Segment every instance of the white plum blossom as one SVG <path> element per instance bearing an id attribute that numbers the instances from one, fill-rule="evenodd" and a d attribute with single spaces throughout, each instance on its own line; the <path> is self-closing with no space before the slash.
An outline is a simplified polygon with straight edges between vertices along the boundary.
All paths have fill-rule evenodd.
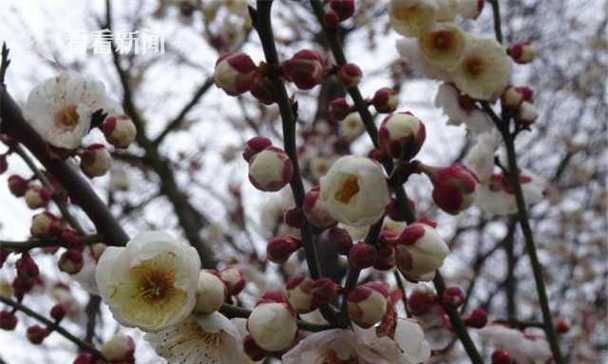
<path id="1" fill-rule="evenodd" d="M 480 185 L 477 194 L 475 202 L 484 212 L 496 215 L 506 215 L 516 213 L 518 209 L 514 193 L 508 178 L 502 174 L 496 174 L 491 177 L 489 183 Z M 527 205 L 538 203 L 544 198 L 546 189 L 546 182 L 540 177 L 533 174 L 523 169 L 520 173 L 520 181 L 524 198 Z"/>
<path id="2" fill-rule="evenodd" d="M 403 38 L 398 40 L 396 44 L 398 52 L 404 61 L 415 71 L 426 77 L 433 79 L 436 79 L 450 81 L 450 74 L 444 70 L 431 64 L 422 53 L 417 39 L 411 38 Z"/>
<path id="3" fill-rule="evenodd" d="M 398 319 L 393 340 L 387 336 L 378 336 L 374 327 L 366 330 L 356 327 L 352 330 L 348 329 L 338 329 L 328 330 L 309 335 L 302 340 L 291 350 L 282 357 L 283 364 L 313 364 L 341 362 L 347 363 L 354 362 L 361 364 L 416 364 L 426 362 L 430 357 L 430 348 L 424 337 L 424 333 L 418 324 L 414 320 Z"/>
<path id="4" fill-rule="evenodd" d="M 197 364 L 201 363 L 220 364 L 246 363 L 246 357 L 243 351 L 242 336 L 234 323 L 219 313 L 215 312 L 209 315 L 193 315 L 179 324 L 168 327 L 158 332 L 145 334 L 145 338 L 151 345 L 158 355 L 166 359 L 168 364 Z"/>
<path id="5" fill-rule="evenodd" d="M 404 277 L 411 281 L 431 281 L 435 276 L 435 271 L 442 266 L 444 260 L 450 252 L 449 248 L 443 239 L 435 229 L 427 224 L 419 223 L 414 223 L 407 226 L 399 235 L 396 239 L 396 257 L 398 269 L 402 273 Z"/>
<path id="6" fill-rule="evenodd" d="M 92 114 L 98 110 L 102 110 L 110 105 L 114 105 L 107 96 L 103 84 L 95 80 L 86 78 L 74 73 L 65 72 L 47 80 L 33 89 L 28 96 L 27 101 L 23 108 L 25 118 L 35 131 L 47 142 L 56 148 L 73 149 L 79 147 L 84 136 L 89 132 Z"/>
<path id="7" fill-rule="evenodd" d="M 419 40 L 420 50 L 429 63 L 444 70 L 451 70 L 458 66 L 463 56 L 468 36 L 458 25 L 450 22 L 437 23 L 420 35 Z"/>
<path id="8" fill-rule="evenodd" d="M 195 305 L 198 280 L 201 264 L 199 256 L 194 248 L 166 233 L 157 231 L 141 232 L 130 240 L 125 247 L 107 247 L 99 260 L 96 271 L 96 282 L 102 299 L 109 307 L 115 319 L 125 326 L 137 327 L 145 331 L 157 331 L 180 322 L 190 315 Z"/>
<path id="9" fill-rule="evenodd" d="M 80 271 L 72 276 L 73 279 L 80 284 L 81 288 L 92 294 L 99 295 L 99 292 L 95 278 L 95 274 L 97 266 L 97 262 L 100 256 L 106 247 L 104 243 L 98 243 L 88 247 L 85 247 L 82 253 L 83 259 L 83 266 Z"/>
<path id="10" fill-rule="evenodd" d="M 439 9 L 435 0 L 391 0 L 389 7 L 390 22 L 393 29 L 402 35 L 410 37 L 414 37 L 419 36 L 425 30 L 432 26 L 436 18 L 436 14 Z"/>
<path id="11" fill-rule="evenodd" d="M 262 303 L 255 307 L 248 319 L 247 327 L 252 337 L 258 346 L 269 352 L 280 351 L 287 349 L 295 339 L 297 332 L 297 325 L 295 313 L 288 304 L 276 302 Z"/>
<path id="12" fill-rule="evenodd" d="M 353 156 L 345 156 L 335 161 L 325 177 L 320 180 L 320 200 L 324 202 L 325 207 L 331 216 L 337 221 L 347 225 L 358 226 L 372 225 L 383 215 L 390 198 L 388 187 L 382 167 L 376 162 L 368 158 Z"/>
<path id="13" fill-rule="evenodd" d="M 452 73 L 452 79 L 455 84 L 462 92 L 475 99 L 488 100 L 494 100 L 502 94 L 509 84 L 511 76 L 512 67 L 512 63 L 505 50 L 498 42 L 493 39 L 486 39 L 469 37 L 461 63 Z"/>
<path id="14" fill-rule="evenodd" d="M 196 294 L 197 299 L 194 311 L 198 313 L 209 314 L 219 310 L 226 298 L 227 292 L 226 284 L 216 275 L 209 271 L 202 270 L 199 275 L 198 286 Z"/>
<path id="15" fill-rule="evenodd" d="M 339 124 L 339 133 L 342 137 L 348 141 L 352 141 L 356 139 L 364 133 L 365 129 L 363 121 L 361 117 L 358 112 L 352 112 L 347 115 Z"/>
<path id="16" fill-rule="evenodd" d="M 495 153 L 500 143 L 500 136 L 497 130 L 493 130 L 493 131 L 481 134 L 477 138 L 476 142 L 467 155 L 464 162 L 467 167 L 474 172 L 482 184 L 487 183 L 493 174 L 495 163 Z"/>
<path id="17" fill-rule="evenodd" d="M 479 330 L 479 334 L 486 340 L 490 341 L 496 348 L 504 350 L 518 363 L 544 363 L 552 357 L 551 351 L 545 338 L 535 333 L 528 333 L 513 329 L 507 327 L 499 324 L 491 324 Z"/>
<path id="18" fill-rule="evenodd" d="M 439 22 L 450 21 L 454 19 L 459 13 L 460 1 L 458 0 L 436 0 L 437 8 L 436 14 L 434 19 Z"/>
<path id="19" fill-rule="evenodd" d="M 435 106 L 441 107 L 445 115 L 448 116 L 448 125 L 459 125 L 464 124 L 469 131 L 476 134 L 484 133 L 492 130 L 493 124 L 487 115 L 481 110 L 474 106 L 471 99 L 464 95 L 461 95 L 458 89 L 450 83 L 443 83 L 439 88 L 435 100 Z"/>

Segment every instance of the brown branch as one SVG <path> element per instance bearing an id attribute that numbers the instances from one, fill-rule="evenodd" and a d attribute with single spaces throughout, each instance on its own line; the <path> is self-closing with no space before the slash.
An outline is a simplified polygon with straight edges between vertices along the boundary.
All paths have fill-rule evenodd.
<path id="1" fill-rule="evenodd" d="M 67 247 L 66 243 L 60 239 L 55 237 L 50 237 L 48 238 L 32 239 L 24 241 L 0 241 L 0 248 L 18 251 L 24 251 L 37 248 L 54 247 Z M 99 235 L 88 235 L 90 236 L 85 236 L 80 240 L 86 245 L 94 244 L 103 241 L 103 237 Z"/>

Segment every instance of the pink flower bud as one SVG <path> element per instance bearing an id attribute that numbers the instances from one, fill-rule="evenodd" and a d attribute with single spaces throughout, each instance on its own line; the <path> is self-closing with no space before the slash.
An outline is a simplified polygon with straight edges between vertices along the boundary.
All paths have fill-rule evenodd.
<path id="1" fill-rule="evenodd" d="M 344 21 L 352 17 L 355 11 L 355 4 L 354 0 L 330 0 L 329 7 L 334 11 L 335 11 L 338 16 L 340 21 Z"/>
<path id="2" fill-rule="evenodd" d="M 247 142 L 244 150 L 242 156 L 246 161 L 250 162 L 252 157 L 256 154 L 266 149 L 272 145 L 272 142 L 267 137 L 257 136 L 252 138 Z"/>
<path id="3" fill-rule="evenodd" d="M 348 255 L 350 251 L 353 246 L 353 241 L 350 235 L 347 230 L 338 227 L 334 227 L 329 230 L 328 236 L 328 240 L 333 243 L 336 247 L 338 254 L 344 255 Z"/>
<path id="4" fill-rule="evenodd" d="M 266 291 L 261 297 L 255 305 L 259 305 L 267 303 L 283 303 L 287 304 L 288 302 L 287 296 L 281 291 L 277 290 L 273 290 L 269 291 Z"/>
<path id="5" fill-rule="evenodd" d="M 303 212 L 309 222 L 316 227 L 320 229 L 326 229 L 337 224 L 337 222 L 328 212 L 324 202 L 320 198 L 320 190 L 319 186 L 315 186 L 309 191 L 305 195 L 303 206 Z"/>
<path id="6" fill-rule="evenodd" d="M 523 96 L 514 86 L 509 86 L 505 91 L 501 97 L 502 105 L 507 108 L 511 110 L 517 110 L 523 101 Z"/>
<path id="7" fill-rule="evenodd" d="M 348 103 L 344 97 L 340 97 L 332 100 L 329 105 L 329 111 L 331 119 L 335 121 L 339 121 L 344 119 L 351 111 L 351 107 Z"/>
<path id="8" fill-rule="evenodd" d="M 325 63 L 320 53 L 313 50 L 301 50 L 295 54 L 292 58 L 283 63 L 282 67 L 285 77 L 299 88 L 305 90 L 311 89 L 322 82 L 325 72 Z"/>
<path id="9" fill-rule="evenodd" d="M 457 308 L 463 304 L 465 298 L 464 293 L 460 287 L 453 286 L 451 287 L 447 287 L 443 292 L 441 300 L 443 305 L 449 306 L 453 308 Z"/>
<path id="10" fill-rule="evenodd" d="M 464 318 L 464 322 L 467 326 L 475 328 L 483 328 L 487 323 L 487 312 L 482 308 L 478 308 L 474 310 L 468 315 L 468 316 Z"/>
<path id="11" fill-rule="evenodd" d="M 386 154 L 397 159 L 409 160 L 415 156 L 423 145 L 426 135 L 425 126 L 421 121 L 410 113 L 406 112 L 393 114 L 385 118 L 379 129 L 379 144 Z"/>
<path id="12" fill-rule="evenodd" d="M 328 304 L 336 299 L 341 289 L 341 287 L 330 278 L 321 278 L 316 280 L 315 281 L 312 290 L 313 297 L 312 302 L 313 307 L 316 308 L 322 305 Z"/>
<path id="13" fill-rule="evenodd" d="M 456 215 L 471 206 L 474 201 L 474 194 L 478 184 L 478 180 L 474 173 L 463 165 L 457 163 L 447 167 L 438 169 L 431 172 L 430 174 L 433 187 L 432 197 L 436 205 L 449 214 Z"/>
<path id="14" fill-rule="evenodd" d="M 418 316 L 424 315 L 430 311 L 432 307 L 437 301 L 437 297 L 435 293 L 429 288 L 425 286 L 424 288 L 420 287 L 416 287 L 408 297 L 407 302 L 408 307 L 413 315 Z"/>
<path id="15" fill-rule="evenodd" d="M 252 59 L 246 54 L 241 52 L 227 54 L 219 58 L 216 64 L 214 75 L 215 84 L 222 89 L 229 95 L 233 96 L 237 96 L 250 90 L 256 73 L 257 68 Z"/>
<path id="16" fill-rule="evenodd" d="M 284 220 L 285 224 L 291 227 L 298 229 L 302 228 L 306 222 L 306 218 L 302 208 L 294 208 L 286 211 L 284 215 Z"/>
<path id="17" fill-rule="evenodd" d="M 61 230 L 59 236 L 60 240 L 70 249 L 76 249 L 81 250 L 84 246 L 84 242 L 81 235 L 74 230 L 70 228 L 65 228 Z"/>
<path id="18" fill-rule="evenodd" d="M 203 314 L 210 314 L 220 309 L 226 299 L 227 293 L 227 289 L 225 284 L 215 272 L 207 270 L 202 270 L 199 274 L 198 286 L 196 293 L 196 299 L 195 312 Z"/>
<path id="19" fill-rule="evenodd" d="M 27 328 L 26 335 L 27 338 L 32 344 L 37 345 L 41 344 L 44 340 L 50 333 L 48 329 L 43 327 L 39 325 L 34 325 Z"/>
<path id="20" fill-rule="evenodd" d="M 297 251 L 301 247 L 301 243 L 300 239 L 289 235 L 275 237 L 270 240 L 267 246 L 267 256 L 268 260 L 278 264 L 282 264 L 287 261 L 292 254 Z"/>
<path id="21" fill-rule="evenodd" d="M 57 234 L 60 230 L 60 226 L 61 226 L 59 218 L 51 213 L 46 211 L 37 214 L 32 217 L 32 221 L 30 231 L 32 235 L 38 237 L 42 237 L 49 236 Z"/>
<path id="22" fill-rule="evenodd" d="M 268 352 L 277 352 L 282 351 L 290 347 L 296 338 L 297 328 L 296 316 L 292 309 L 288 303 L 275 303 L 271 302 L 257 305 L 252 311 L 247 322 L 247 327 L 251 336 L 259 347 Z"/>
<path id="23" fill-rule="evenodd" d="M 27 205 L 30 209 L 36 209 L 47 206 L 50 200 L 51 196 L 51 192 L 45 187 L 38 185 L 30 184 L 25 194 L 25 201 Z"/>
<path id="24" fill-rule="evenodd" d="M 81 271 L 84 264 L 84 259 L 81 251 L 74 249 L 69 249 L 62 254 L 58 262 L 58 266 L 60 271 L 70 274 L 76 274 Z"/>
<path id="25" fill-rule="evenodd" d="M 247 335 L 244 340 L 244 350 L 247 355 L 252 361 L 257 362 L 263 360 L 269 353 L 257 345 L 257 344 L 251 335 Z"/>
<path id="26" fill-rule="evenodd" d="M 272 82 L 269 78 L 258 75 L 253 79 L 250 92 L 257 100 L 263 104 L 268 105 L 272 105 L 277 99 L 276 90 Z"/>
<path id="27" fill-rule="evenodd" d="M 63 304 L 56 304 L 51 308 L 50 312 L 50 316 L 56 321 L 60 321 L 64 318 L 66 314 L 66 310 Z"/>
<path id="28" fill-rule="evenodd" d="M 382 320 L 387 310 L 388 298 L 388 288 L 385 282 L 371 282 L 370 283 L 359 285 L 348 294 L 347 299 L 347 306 L 349 318 L 362 328 L 369 328 Z"/>
<path id="29" fill-rule="evenodd" d="M 397 108 L 399 103 L 399 96 L 396 91 L 390 88 L 382 88 L 376 91 L 371 101 L 375 108 L 378 113 L 390 113 L 394 112 Z"/>
<path id="30" fill-rule="evenodd" d="M 515 87 L 515 90 L 521 94 L 523 98 L 523 101 L 531 102 L 531 104 L 534 100 L 534 92 L 530 87 L 526 86 L 517 86 L 519 87 Z"/>
<path id="31" fill-rule="evenodd" d="M 17 275 L 12 283 L 13 293 L 15 297 L 20 301 L 24 296 L 27 293 L 32 289 L 34 284 L 34 280 L 25 276 Z"/>
<path id="32" fill-rule="evenodd" d="M 449 253 L 449 248 L 435 229 L 427 225 L 420 223 L 414 223 L 407 226 L 395 239 L 396 257 L 397 264 L 400 271 L 409 281 L 429 281 L 433 279 L 435 275 L 435 271 L 442 265 L 445 258 Z"/>
<path id="33" fill-rule="evenodd" d="M 327 6 L 324 10 L 323 14 L 322 19 L 323 26 L 329 29 L 333 29 L 337 28 L 340 22 L 340 19 L 338 13 L 332 9 L 328 7 Z"/>
<path id="34" fill-rule="evenodd" d="M 134 354 L 135 348 L 135 342 L 130 336 L 121 334 L 117 334 L 112 336 L 108 341 L 104 342 L 100 349 L 105 358 L 111 362 L 129 362 L 132 358 Z"/>
<path id="35" fill-rule="evenodd" d="M 8 187 L 10 191 L 14 196 L 19 197 L 23 197 L 26 193 L 28 189 L 29 183 L 27 180 L 18 175 L 11 175 L 8 179 Z"/>
<path id="36" fill-rule="evenodd" d="M 80 156 L 81 158 L 80 167 L 84 174 L 91 178 L 102 176 L 106 174 L 110 170 L 112 162 L 112 158 L 109 152 L 105 146 L 101 144 L 93 144 L 83 150 Z"/>
<path id="37" fill-rule="evenodd" d="M 308 313 L 314 310 L 315 308 L 312 303 L 313 301 L 313 290 L 314 282 L 311 278 L 301 277 L 290 278 L 287 282 L 286 287 L 288 301 L 298 314 L 303 314 Z"/>
<path id="38" fill-rule="evenodd" d="M 239 294 L 244 288 L 246 284 L 245 278 L 239 269 L 234 266 L 225 268 L 219 272 L 220 277 L 227 287 L 229 295 L 235 296 Z"/>
<path id="39" fill-rule="evenodd" d="M 293 175 L 293 165 L 287 154 L 281 149 L 273 147 L 269 147 L 254 155 L 251 159 L 249 165 L 249 180 L 259 190 L 268 192 L 277 191 L 281 189 L 290 182 Z"/>
<path id="40" fill-rule="evenodd" d="M 38 266 L 34 260 L 29 253 L 22 253 L 20 258 L 16 261 L 15 265 L 17 273 L 20 276 L 31 279 L 36 278 L 39 274 L 39 270 Z"/>
<path id="41" fill-rule="evenodd" d="M 560 334 L 564 334 L 567 333 L 570 329 L 570 325 L 565 321 L 561 319 L 556 319 L 558 320 L 555 320 L 554 324 L 556 332 Z"/>
<path id="42" fill-rule="evenodd" d="M 349 258 L 348 256 L 349 264 L 355 269 L 359 269 L 359 270 L 371 267 L 375 262 L 378 255 L 377 249 L 373 246 L 369 244 L 362 242 L 353 245 L 349 253 Z"/>
<path id="43" fill-rule="evenodd" d="M 525 64 L 529 63 L 533 61 L 536 55 L 536 50 L 534 46 L 529 43 L 530 42 L 524 41 L 526 42 L 521 42 L 511 45 L 507 50 L 507 52 L 512 58 L 515 62 L 521 64 Z"/>
<path id="44" fill-rule="evenodd" d="M 396 265 L 396 256 L 394 247 L 387 244 L 385 244 L 377 249 L 378 255 L 374 263 L 373 267 L 378 270 L 387 271 L 393 269 Z"/>
<path id="45" fill-rule="evenodd" d="M 498 349 L 492 353 L 491 358 L 491 364 L 511 364 L 512 360 L 508 352 Z"/>
<path id="46" fill-rule="evenodd" d="M 360 68 L 355 64 L 349 63 L 340 67 L 340 68 L 337 74 L 338 80 L 347 88 L 353 87 L 359 84 L 362 77 L 362 72 Z"/>
<path id="47" fill-rule="evenodd" d="M 16 316 L 12 313 L 10 311 L 2 310 L 4 311 L 0 311 L 0 329 L 8 331 L 11 331 L 15 329 L 18 321 Z"/>
<path id="48" fill-rule="evenodd" d="M 130 118 L 124 115 L 119 116 L 108 116 L 104 121 L 102 125 L 102 130 L 107 141 L 117 148 L 127 148 L 135 139 L 137 132 L 136 126 Z"/>
<path id="49" fill-rule="evenodd" d="M 96 364 L 96 361 L 94 356 L 90 353 L 86 352 L 81 352 L 83 353 L 79 353 L 75 359 L 72 364 Z"/>

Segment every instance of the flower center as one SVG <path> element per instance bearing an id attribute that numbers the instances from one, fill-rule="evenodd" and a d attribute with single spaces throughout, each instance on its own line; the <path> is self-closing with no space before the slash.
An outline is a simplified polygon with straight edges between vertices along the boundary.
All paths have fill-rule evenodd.
<path id="1" fill-rule="evenodd" d="M 66 129 L 74 129 L 78 125 L 79 121 L 79 116 L 76 110 L 76 105 L 69 105 L 65 107 L 55 115 L 55 123 L 58 127 Z"/>
<path id="2" fill-rule="evenodd" d="M 360 188 L 358 182 L 358 178 L 353 175 L 349 175 L 342 183 L 341 188 L 336 192 L 335 197 L 337 200 L 343 203 L 348 204 L 355 195 L 359 192 Z"/>
<path id="3" fill-rule="evenodd" d="M 453 44 L 453 38 L 452 34 L 448 31 L 435 31 L 432 36 L 432 40 L 434 48 L 440 51 L 449 51 Z"/>
<path id="4" fill-rule="evenodd" d="M 469 75 L 473 77 L 477 77 L 480 76 L 483 72 L 485 67 L 483 61 L 480 57 L 474 56 L 466 59 L 464 63 L 465 70 Z"/>
<path id="5" fill-rule="evenodd" d="M 342 359 L 338 357 L 337 353 L 333 350 L 329 349 L 326 353 L 323 360 L 322 364 L 358 364 L 359 362 L 358 358 L 356 357 L 352 357 L 352 356 L 346 359 Z"/>
<path id="6" fill-rule="evenodd" d="M 138 266 L 140 267 L 133 268 L 139 270 L 138 275 L 137 291 L 139 296 L 146 301 L 150 303 L 155 303 L 166 299 L 172 289 L 175 278 L 174 272 L 165 270 L 153 269 L 146 267 Z"/>

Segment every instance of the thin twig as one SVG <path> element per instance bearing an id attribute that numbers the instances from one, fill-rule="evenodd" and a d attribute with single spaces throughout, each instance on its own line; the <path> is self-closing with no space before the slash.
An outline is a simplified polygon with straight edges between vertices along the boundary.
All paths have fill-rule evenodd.
<path id="1" fill-rule="evenodd" d="M 48 329 L 58 333 L 79 347 L 81 350 L 86 351 L 92 354 L 97 358 L 104 359 L 103 354 L 90 344 L 83 341 L 72 334 L 57 323 L 43 316 L 26 306 L 9 298 L 0 295 L 0 302 L 10 306 L 19 311 L 20 311 L 33 318 L 45 325 Z"/>
<path id="2" fill-rule="evenodd" d="M 251 315 L 251 310 L 244 308 L 227 304 L 225 304 L 221 307 L 220 312 L 229 318 L 233 318 L 237 317 L 242 318 L 247 318 Z M 335 326 L 328 324 L 320 325 L 301 320 L 297 320 L 298 327 L 303 330 L 313 332 L 318 332 L 327 330 L 335 328 Z"/>
<path id="3" fill-rule="evenodd" d="M 59 238 L 49 237 L 50 238 L 37 239 L 39 238 L 22 241 L 0 241 L 0 248 L 18 251 L 24 251 L 36 248 L 55 247 L 67 247 L 67 244 Z M 95 234 L 82 237 L 80 240 L 86 245 L 94 244 L 103 241 L 103 236 Z"/>

